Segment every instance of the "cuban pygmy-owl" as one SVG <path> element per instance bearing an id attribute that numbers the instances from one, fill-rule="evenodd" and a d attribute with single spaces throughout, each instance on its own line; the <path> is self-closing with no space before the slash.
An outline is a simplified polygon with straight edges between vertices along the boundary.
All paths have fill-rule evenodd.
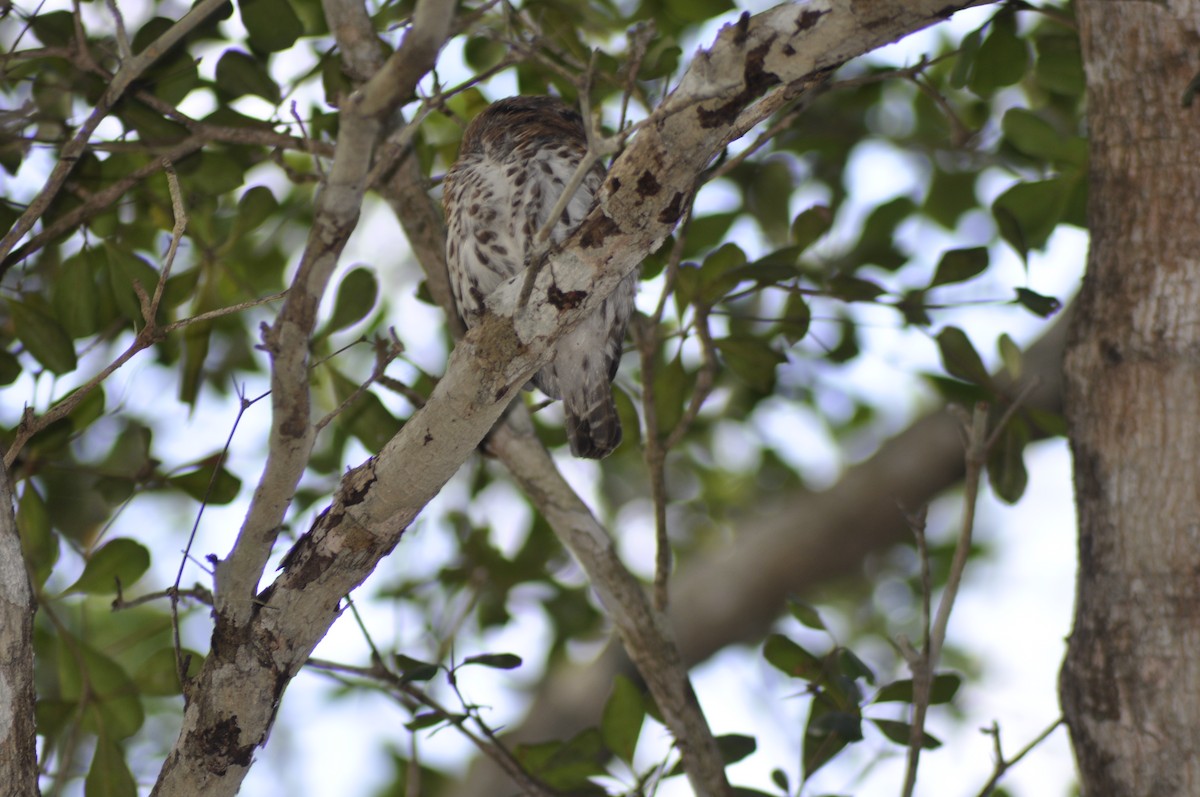
<path id="1" fill-rule="evenodd" d="M 468 328 L 481 320 L 485 299 L 495 288 L 527 267 L 536 239 L 586 152 L 588 143 L 580 114 L 555 97 L 518 96 L 495 102 L 475 117 L 465 131 L 457 161 L 446 175 L 443 194 L 448 228 L 447 257 L 451 284 L 459 314 Z M 569 445 L 574 456 L 598 459 L 608 455 L 621 441 L 621 429 L 610 385 L 617 371 L 627 324 L 633 308 L 637 272 L 628 275 L 595 311 L 557 341 L 552 361 L 533 376 L 532 383 L 550 397 L 563 399 Z M 560 217 L 553 223 L 550 238 L 555 246 L 567 238 L 590 210 L 605 173 L 599 163 L 589 171 Z"/>

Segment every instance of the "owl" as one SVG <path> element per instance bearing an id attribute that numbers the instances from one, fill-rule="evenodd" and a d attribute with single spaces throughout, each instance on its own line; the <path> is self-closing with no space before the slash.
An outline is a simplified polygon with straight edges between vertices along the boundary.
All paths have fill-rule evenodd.
<path id="1" fill-rule="evenodd" d="M 452 289 L 459 315 L 469 328 L 480 320 L 486 297 L 500 284 L 526 268 L 537 237 L 585 154 L 587 143 L 581 116 L 559 99 L 546 96 L 518 96 L 495 102 L 475 117 L 464 132 L 458 159 L 445 177 L 443 198 L 448 229 L 447 258 Z M 599 459 L 611 453 L 621 441 L 621 429 L 610 385 L 617 371 L 625 333 L 633 306 L 637 275 L 633 272 L 579 325 L 557 341 L 551 362 L 533 376 L 532 383 L 552 398 L 563 399 L 569 445 L 574 456 Z M 599 163 L 591 169 L 551 229 L 551 242 L 561 244 L 589 212 L 605 173 Z"/>

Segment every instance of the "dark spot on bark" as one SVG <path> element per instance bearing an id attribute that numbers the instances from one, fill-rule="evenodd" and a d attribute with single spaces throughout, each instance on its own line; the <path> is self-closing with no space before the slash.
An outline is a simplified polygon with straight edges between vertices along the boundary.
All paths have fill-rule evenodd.
<path id="1" fill-rule="evenodd" d="M 820 18 L 830 12 L 827 10 L 820 11 L 816 10 L 804 10 L 798 17 L 796 21 L 796 33 L 805 31 L 816 25 Z"/>
<path id="2" fill-rule="evenodd" d="M 487 244 L 498 236 L 494 231 L 488 230 L 477 230 L 475 233 L 475 237 L 478 242 L 482 244 Z"/>
<path id="3" fill-rule="evenodd" d="M 230 765 L 248 767 L 251 762 L 254 744 L 245 745 L 240 743 L 241 730 L 236 716 L 232 716 L 219 720 L 214 724 L 196 732 L 198 745 L 204 756 L 209 771 L 219 776 L 224 776 Z"/>
<path id="4" fill-rule="evenodd" d="M 508 392 L 509 386 L 505 385 L 500 387 L 495 394 L 495 401 L 499 402 L 503 399 Z"/>
<path id="5" fill-rule="evenodd" d="M 1102 340 L 1100 344 L 1102 356 L 1107 364 L 1114 365 L 1118 365 L 1122 363 L 1124 358 L 1119 346 L 1116 342 L 1109 340 Z"/>
<path id="6" fill-rule="evenodd" d="M 347 507 L 359 504 L 366 498 L 376 480 L 374 472 L 374 458 L 369 458 L 367 462 L 357 468 L 345 478 L 346 487 L 343 499 L 343 506 Z"/>
<path id="7" fill-rule="evenodd" d="M 619 178 L 614 177 L 611 181 L 612 189 L 614 193 L 620 190 L 622 184 Z"/>
<path id="8" fill-rule="evenodd" d="M 726 102 L 714 108 L 699 107 L 697 112 L 701 127 L 708 129 L 732 124 L 741 110 L 770 87 L 780 82 L 778 76 L 766 70 L 764 64 L 774 38 L 772 38 L 747 53 L 743 73 L 744 87 L 738 94 Z"/>
<path id="9" fill-rule="evenodd" d="M 749 12 L 744 12 L 735 24 L 734 36 L 733 43 L 737 46 L 742 46 L 745 42 L 748 35 L 750 16 Z"/>
<path id="10" fill-rule="evenodd" d="M 582 248 L 586 249 L 602 247 L 609 236 L 620 232 L 620 227 L 606 214 L 602 213 L 586 221 L 581 227 L 581 236 L 580 241 Z"/>
<path id="11" fill-rule="evenodd" d="M 671 201 L 658 215 L 658 222 L 665 224 L 673 224 L 678 221 L 682 214 L 685 196 L 682 192 L 676 192 Z"/>
<path id="12" fill-rule="evenodd" d="M 430 432 L 427 430 L 424 436 L 423 441 L 423 445 L 427 445 L 432 442 L 434 439 Z"/>
<path id="13" fill-rule="evenodd" d="M 550 304 L 560 311 L 573 309 L 579 306 L 586 297 L 587 293 L 583 291 L 573 291 L 563 292 L 557 286 L 552 284 L 549 288 L 547 294 L 547 298 Z"/>
<path id="14" fill-rule="evenodd" d="M 785 44 L 783 48 L 783 53 L 787 56 L 791 56 L 795 55 L 796 51 L 791 44 Z"/>
<path id="15" fill-rule="evenodd" d="M 638 179 L 636 189 L 639 197 L 645 198 L 649 196 L 657 195 L 661 189 L 661 187 L 655 176 L 649 170 L 645 170 Z"/>

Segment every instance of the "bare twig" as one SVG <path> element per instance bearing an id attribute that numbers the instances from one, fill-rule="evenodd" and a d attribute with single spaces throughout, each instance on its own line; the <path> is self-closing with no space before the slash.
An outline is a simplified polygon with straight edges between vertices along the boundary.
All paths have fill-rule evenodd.
<path id="1" fill-rule="evenodd" d="M 979 792 L 977 797 L 990 797 L 993 793 L 997 784 L 1007 771 L 1018 763 L 1028 754 L 1049 737 L 1058 727 L 1064 723 L 1064 719 L 1060 717 L 1053 722 L 1023 748 L 1011 759 L 1005 759 L 1001 751 L 999 726 L 995 723 L 983 732 L 993 737 L 994 743 L 995 760 L 993 773 L 987 782 Z"/>

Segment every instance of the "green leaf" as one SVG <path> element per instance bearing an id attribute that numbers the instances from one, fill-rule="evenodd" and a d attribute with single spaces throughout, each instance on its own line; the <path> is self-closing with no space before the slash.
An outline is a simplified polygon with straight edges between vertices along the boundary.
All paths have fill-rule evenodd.
<path id="1" fill-rule="evenodd" d="M 794 190 L 794 178 L 786 156 L 778 155 L 768 159 L 757 168 L 746 191 L 746 207 L 769 241 L 778 247 L 789 240 L 790 227 L 789 201 Z"/>
<path id="2" fill-rule="evenodd" d="M 273 104 L 278 104 L 281 100 L 281 91 L 269 73 L 265 61 L 234 49 L 227 49 L 221 57 L 216 67 L 215 74 L 217 88 L 231 99 L 247 95 L 257 96 Z"/>
<path id="3" fill-rule="evenodd" d="M 1040 317 L 1047 318 L 1053 315 L 1061 309 L 1062 303 L 1056 298 L 1042 295 L 1024 288 L 1016 288 L 1017 299 L 1013 300 Z"/>
<path id="4" fill-rule="evenodd" d="M 708 255 L 701 266 L 699 273 L 700 280 L 696 300 L 701 303 L 711 306 L 719 301 L 742 280 L 736 272 L 747 264 L 747 258 L 742 249 L 735 244 L 729 243 L 723 245 Z"/>
<path id="5" fill-rule="evenodd" d="M 666 0 L 666 7 L 669 13 L 680 21 L 686 23 L 701 22 L 731 10 L 735 7 L 731 0 Z"/>
<path id="6" fill-rule="evenodd" d="M 943 329 L 936 337 L 944 369 L 951 375 L 975 384 L 986 386 L 990 384 L 991 378 L 981 359 L 964 332 L 956 327 L 950 326 Z"/>
<path id="7" fill-rule="evenodd" d="M 854 713 L 836 710 L 820 697 L 813 699 L 805 734 L 802 764 L 803 774 L 806 779 L 827 763 L 849 744 L 862 739 L 861 718 Z"/>
<path id="8" fill-rule="evenodd" d="M 947 250 L 942 256 L 937 266 L 933 280 L 929 284 L 930 288 L 952 283 L 961 282 L 971 279 L 987 269 L 989 262 L 989 254 L 986 247 L 977 247 L 973 248 Z"/>
<path id="9" fill-rule="evenodd" d="M 19 359 L 11 353 L 4 350 L 0 350 L 0 386 L 12 384 L 21 374 L 22 370 Z"/>
<path id="10" fill-rule="evenodd" d="M 167 482 L 196 500 L 212 505 L 226 505 L 235 500 L 240 491 L 241 480 L 223 467 L 218 468 L 214 477 L 213 467 L 221 460 L 221 454 L 214 454 L 204 460 L 198 468 L 170 478 Z"/>
<path id="11" fill-rule="evenodd" d="M 236 225 L 239 235 L 256 229 L 271 217 L 279 209 L 279 204 L 274 195 L 269 188 L 260 185 L 252 187 L 243 194 L 238 202 L 238 209 Z"/>
<path id="12" fill-rule="evenodd" d="M 922 209 L 927 216 L 947 229 L 954 230 L 961 216 L 979 205 L 974 188 L 980 173 L 973 171 L 947 171 L 935 167 Z"/>
<path id="13" fill-rule="evenodd" d="M 402 683 L 428 681 L 437 675 L 439 669 L 438 665 L 417 660 L 398 653 L 394 658 L 395 666 L 400 670 L 402 675 L 401 679 Z"/>
<path id="14" fill-rule="evenodd" d="M 52 528 L 47 506 L 31 481 L 27 480 L 18 503 L 16 522 L 23 557 L 37 586 L 43 585 L 50 574 L 59 557 L 59 540 Z"/>
<path id="15" fill-rule="evenodd" d="M 410 721 L 404 724 L 405 728 L 411 731 L 415 731 L 434 726 L 450 719 L 454 715 L 449 715 L 441 711 L 435 710 L 418 714 Z"/>
<path id="16" fill-rule="evenodd" d="M 896 228 L 903 222 L 912 216 L 916 208 L 915 203 L 909 197 L 898 197 L 875 208 L 864 222 L 863 231 L 858 242 L 848 257 L 855 268 L 862 265 L 875 265 L 886 270 L 894 271 L 907 262 L 907 258 L 895 248 Z"/>
<path id="17" fill-rule="evenodd" d="M 116 593 L 118 580 L 123 590 L 136 582 L 150 567 L 150 555 L 148 550 L 136 541 L 126 538 L 116 538 L 106 543 L 89 555 L 82 574 L 63 594 L 81 593 L 96 594 Z"/>
<path id="18" fill-rule="evenodd" d="M 1002 126 L 1005 137 L 1016 149 L 1036 159 L 1062 163 L 1077 167 L 1086 166 L 1088 154 L 1086 141 L 1080 136 L 1065 136 L 1040 116 L 1024 108 L 1015 107 L 1008 110 L 1003 117 Z"/>
<path id="19" fill-rule="evenodd" d="M 709 251 L 719 246 L 725 239 L 731 225 L 738 219 L 741 214 L 734 212 L 709 214 L 693 218 L 688 224 L 686 234 L 684 256 L 690 258 Z"/>
<path id="20" fill-rule="evenodd" d="M 137 685 L 117 662 L 79 639 L 65 640 L 60 637 L 57 656 L 60 697 L 69 702 L 82 703 L 85 710 L 83 727 L 92 733 L 114 739 L 125 739 L 137 732 L 144 722 L 145 715 Z"/>
<path id="21" fill-rule="evenodd" d="M 958 54 L 948 83 L 955 89 L 960 89 L 964 87 L 974 67 L 976 57 L 982 41 L 982 29 L 976 29 L 964 37 L 960 45 Z"/>
<path id="22" fill-rule="evenodd" d="M 1024 259 L 1029 251 L 1043 248 L 1057 225 L 1062 222 L 1073 188 L 1073 181 L 1061 177 L 1042 181 L 1018 183 L 1001 194 L 993 203 L 992 210 L 1002 237 L 1012 245 Z"/>
<path id="23" fill-rule="evenodd" d="M 484 72 L 499 63 L 507 53 L 506 45 L 494 38 L 488 37 L 473 36 L 468 38 L 464 47 L 464 58 L 467 64 L 476 74 Z"/>
<path id="24" fill-rule="evenodd" d="M 337 426 L 357 438 L 371 452 L 378 452 L 399 430 L 401 424 L 387 409 L 377 395 L 368 390 L 359 394 L 357 398 L 341 410 L 334 422 Z M 339 404 L 349 399 L 359 386 L 334 369 L 330 367 L 335 396 Z"/>
<path id="25" fill-rule="evenodd" d="M 810 682 L 820 679 L 823 675 L 823 668 L 820 660 L 791 639 L 779 634 L 771 634 L 764 644 L 763 654 L 768 663 L 791 677 L 800 678 Z"/>
<path id="26" fill-rule="evenodd" d="M 1008 334 L 1004 333 L 997 339 L 997 348 L 1006 373 L 1013 381 L 1020 380 L 1023 371 L 1022 353 L 1019 347 Z"/>
<path id="27" fill-rule="evenodd" d="M 182 689 L 179 681 L 176 656 L 174 648 L 165 646 L 152 654 L 139 667 L 134 678 L 143 694 L 150 696 L 171 696 L 181 694 Z M 194 651 L 184 649 L 181 654 L 187 662 L 187 674 L 189 678 L 197 676 L 203 663 L 203 657 Z"/>
<path id="28" fill-rule="evenodd" d="M 655 388 L 654 402 L 660 435 L 666 436 L 680 422 L 691 388 L 692 380 L 682 365 L 681 359 L 678 355 L 667 363 L 658 365 L 655 372 L 654 384 Z"/>
<path id="29" fill-rule="evenodd" d="M 61 322 L 66 332 L 73 338 L 84 337 L 98 332 L 97 281 L 93 261 L 84 250 L 67 259 L 62 265 L 52 287 L 52 302 L 56 316 Z"/>
<path id="30" fill-rule="evenodd" d="M 46 368 L 55 374 L 62 375 L 75 370 L 77 363 L 75 351 L 70 337 L 56 319 L 32 305 L 17 301 L 10 301 L 9 306 L 17 337 L 24 345 L 31 355 Z"/>
<path id="31" fill-rule="evenodd" d="M 737 734 L 729 734 L 716 737 L 716 741 L 724 762 L 727 767 L 747 757 L 755 752 L 757 748 L 757 743 L 755 737 Z"/>
<path id="32" fill-rule="evenodd" d="M 646 712 L 641 692 L 629 679 L 622 675 L 617 675 L 614 681 L 613 691 L 605 705 L 600 726 L 600 731 L 606 747 L 621 760 L 631 764 Z"/>
<path id="33" fill-rule="evenodd" d="M 931 685 L 930 698 L 930 705 L 945 704 L 951 702 L 962 684 L 962 677 L 953 673 L 943 673 L 935 676 Z M 914 696 L 913 679 L 903 679 L 892 682 L 881 688 L 873 700 L 874 703 L 897 702 L 912 703 Z"/>
<path id="34" fill-rule="evenodd" d="M 827 290 L 834 296 L 847 302 L 862 301 L 872 301 L 887 292 L 885 288 L 872 281 L 844 274 L 833 276 L 827 283 Z"/>
<path id="35" fill-rule="evenodd" d="M 1067 35 L 1052 34 L 1038 36 L 1033 40 L 1036 52 L 1035 77 L 1038 84 L 1047 91 L 1072 97 L 1082 97 L 1086 88 L 1086 82 L 1078 35 Z"/>
<path id="36" fill-rule="evenodd" d="M 788 608 L 793 617 L 797 619 L 800 623 L 809 628 L 823 631 L 828 630 L 817 609 L 811 605 L 793 598 L 788 599 Z"/>
<path id="37" fill-rule="evenodd" d="M 1015 13 L 1010 9 L 1005 9 L 996 15 L 988 35 L 979 48 L 968 85 L 973 92 L 982 96 L 989 96 L 1000 88 L 1016 84 L 1023 78 L 1029 68 L 1029 53 L 1025 41 L 1017 34 Z"/>
<path id="38" fill-rule="evenodd" d="M 802 251 L 807 249 L 823 236 L 832 226 L 833 214 L 829 207 L 822 205 L 815 205 L 799 213 L 793 221 L 791 227 L 791 241 Z"/>
<path id="39" fill-rule="evenodd" d="M 789 344 L 794 344 L 804 338 L 807 334 L 811 325 L 812 315 L 811 310 L 804 296 L 798 292 L 791 292 L 788 297 L 780 323 L 781 331 Z"/>
<path id="40" fill-rule="evenodd" d="M 146 260 L 106 240 L 105 246 L 108 262 L 108 272 L 114 297 L 122 315 L 139 327 L 144 323 L 141 301 L 133 287 L 136 281 L 148 298 L 154 294 L 159 277 L 158 273 Z"/>
<path id="41" fill-rule="evenodd" d="M 539 777 L 552 788 L 573 793 L 577 790 L 590 794 L 596 792 L 591 778 L 604 774 L 609 752 L 604 744 L 599 731 L 593 728 L 584 731 L 566 742 L 555 741 L 541 744 L 517 746 L 516 757 L 527 769 Z"/>
<path id="42" fill-rule="evenodd" d="M 905 747 L 909 746 L 912 726 L 908 723 L 893 720 L 879 719 L 869 719 L 890 741 Z M 943 744 L 925 730 L 922 735 L 921 748 L 929 750 L 936 749 Z"/>
<path id="43" fill-rule="evenodd" d="M 999 438 L 989 454 L 988 463 L 988 474 L 989 482 L 993 490 L 1000 499 L 1011 504 L 1016 503 L 1024 493 L 1028 482 L 1028 475 L 1023 459 L 1023 452 L 1030 436 L 1026 422 L 1018 416 L 1009 420 Z"/>
<path id="44" fill-rule="evenodd" d="M 378 284 L 372 271 L 358 266 L 346 274 L 338 288 L 333 313 L 323 334 L 327 335 L 346 328 L 356 323 L 366 316 L 374 307 L 378 294 Z"/>
<path id="45" fill-rule="evenodd" d="M 239 0 L 239 8 L 243 24 L 249 34 L 250 43 L 256 49 L 268 52 L 277 52 L 291 48 L 304 32 L 303 25 L 288 0 Z"/>
<path id="46" fill-rule="evenodd" d="M 84 783 L 85 797 L 136 797 L 137 792 L 136 782 L 127 764 L 125 752 L 119 742 L 113 740 L 106 734 L 99 734 L 89 769 Z"/>
<path id="47" fill-rule="evenodd" d="M 774 389 L 776 367 L 786 361 L 786 357 L 771 347 L 768 341 L 750 336 L 735 336 L 715 341 L 715 345 L 730 369 L 754 390 L 764 394 L 770 393 Z"/>
<path id="48" fill-rule="evenodd" d="M 496 654 L 483 654 L 466 657 L 459 667 L 474 664 L 496 669 L 507 670 L 515 669 L 521 665 L 522 661 L 520 657 L 514 654 L 508 653 L 500 653 Z"/>

